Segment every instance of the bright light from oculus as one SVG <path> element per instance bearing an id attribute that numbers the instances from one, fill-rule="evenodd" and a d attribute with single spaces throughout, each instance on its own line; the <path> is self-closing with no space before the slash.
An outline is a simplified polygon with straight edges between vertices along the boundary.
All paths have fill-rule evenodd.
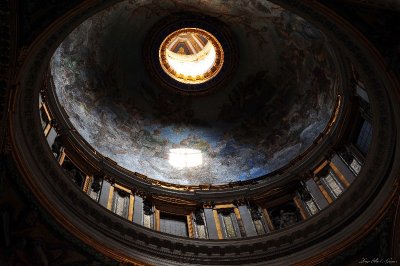
<path id="1" fill-rule="evenodd" d="M 191 76 L 192 77 L 201 76 L 208 72 L 214 64 L 216 56 L 215 48 L 213 46 L 209 41 L 204 49 L 205 53 L 201 58 L 199 57 L 195 58 L 195 57 L 191 58 L 179 57 L 174 53 L 167 49 L 167 62 L 171 67 L 178 75 L 187 76 L 187 77 Z"/>
<path id="2" fill-rule="evenodd" d="M 169 163 L 173 166 L 177 168 L 186 168 L 200 166 L 203 162 L 201 150 L 184 148 L 179 148 L 177 149 L 170 149 L 169 156 Z"/>
<path id="3" fill-rule="evenodd" d="M 196 84 L 205 82 L 216 76 L 221 69 L 224 61 L 224 55 L 222 47 L 218 40 L 210 33 L 204 30 L 196 28 L 182 28 L 182 29 L 175 31 L 165 38 L 160 47 L 159 55 L 160 63 L 164 71 L 171 77 L 180 82 L 190 84 Z"/>

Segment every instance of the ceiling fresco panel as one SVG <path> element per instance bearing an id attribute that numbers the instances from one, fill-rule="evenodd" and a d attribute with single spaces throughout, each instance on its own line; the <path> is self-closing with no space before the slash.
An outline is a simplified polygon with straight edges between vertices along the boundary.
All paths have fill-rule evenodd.
<path id="1" fill-rule="evenodd" d="M 74 30 L 60 45 L 51 59 L 51 70 L 58 98 L 73 125 L 83 138 L 99 152 L 129 170 L 143 174 L 151 178 L 177 184 L 219 184 L 256 178 L 278 169 L 307 149 L 324 129 L 329 121 L 336 97 L 337 69 L 329 41 L 320 31 L 303 19 L 267 1 L 147 1 L 123 1 L 88 19 Z M 143 52 L 149 30 L 171 12 L 191 12 L 198 11 L 217 18 L 231 29 L 238 47 L 238 60 L 234 76 L 224 87 L 203 95 L 187 95 L 167 90 L 154 81 L 144 67 Z M 168 162 L 170 149 L 185 148 L 200 150 L 203 158 L 202 165 L 190 168 L 176 168 Z"/>

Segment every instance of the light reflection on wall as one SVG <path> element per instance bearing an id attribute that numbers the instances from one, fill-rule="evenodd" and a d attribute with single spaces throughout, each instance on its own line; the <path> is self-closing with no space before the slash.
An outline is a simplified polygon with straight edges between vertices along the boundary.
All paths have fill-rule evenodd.
<path id="1" fill-rule="evenodd" d="M 203 162 L 202 155 L 201 151 L 196 149 L 180 148 L 176 149 L 170 149 L 169 156 L 169 163 L 173 166 L 177 168 L 183 168 L 194 167 L 202 165 Z"/>

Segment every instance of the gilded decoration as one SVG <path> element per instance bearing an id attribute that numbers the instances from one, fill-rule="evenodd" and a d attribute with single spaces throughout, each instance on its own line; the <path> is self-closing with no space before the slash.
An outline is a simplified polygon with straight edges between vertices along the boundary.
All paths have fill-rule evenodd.
<path id="1" fill-rule="evenodd" d="M 183 28 L 172 33 L 162 42 L 159 53 L 159 58 L 161 67 L 169 76 L 178 81 L 188 84 L 197 84 L 205 82 L 215 77 L 220 71 L 224 62 L 224 54 L 222 46 L 216 38 L 210 33 L 204 30 L 197 28 Z M 180 71 L 170 64 L 171 60 L 179 63 L 187 68 Z M 184 73 L 190 70 L 200 72 L 196 73 L 198 75 L 188 75 Z M 212 54 L 214 59 L 210 62 L 206 62 L 211 56 Z M 207 68 L 203 70 L 200 68 L 206 64 Z"/>

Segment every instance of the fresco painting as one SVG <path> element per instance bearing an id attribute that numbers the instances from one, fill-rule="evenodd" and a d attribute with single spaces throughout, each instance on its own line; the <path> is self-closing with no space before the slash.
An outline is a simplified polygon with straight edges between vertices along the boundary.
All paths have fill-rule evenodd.
<path id="1" fill-rule="evenodd" d="M 88 19 L 70 34 L 57 49 L 51 61 L 51 69 L 58 98 L 79 134 L 99 152 L 129 170 L 162 181 L 178 184 L 219 184 L 256 178 L 278 169 L 307 149 L 328 124 L 335 99 L 336 69 L 334 55 L 326 38 L 319 30 L 301 18 L 267 1 L 211 1 L 170 1 L 162 5 L 157 1 L 143 1 L 122 2 Z M 141 21 L 143 25 L 155 24 L 163 15 L 184 8 L 205 9 L 212 16 L 212 9 L 225 15 L 217 17 L 229 26 L 242 42 L 238 43 L 240 53 L 236 76 L 224 89 L 200 96 L 183 95 L 159 87 L 145 71 L 141 55 L 146 31 L 140 29 Z M 194 168 L 176 169 L 168 163 L 168 151 L 174 148 L 189 148 L 201 150 L 203 157 L 203 164 Z M 127 37 L 126 32 L 133 33 Z"/>

